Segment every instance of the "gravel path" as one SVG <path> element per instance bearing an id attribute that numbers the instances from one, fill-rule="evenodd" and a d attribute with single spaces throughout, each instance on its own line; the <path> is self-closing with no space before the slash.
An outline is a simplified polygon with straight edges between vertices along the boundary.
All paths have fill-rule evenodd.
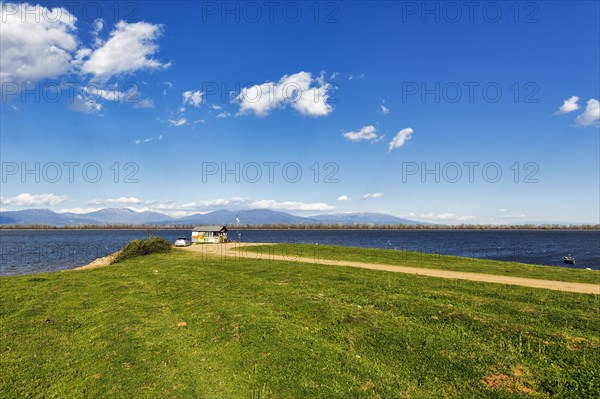
<path id="1" fill-rule="evenodd" d="M 228 243 L 226 244 L 215 244 L 193 245 L 182 249 L 189 251 L 201 253 L 210 256 L 222 256 L 255 259 L 278 260 L 339 266 L 357 267 L 367 269 L 410 274 L 450 279 L 455 279 L 521 286 L 579 293 L 600 294 L 600 284 L 578 283 L 505 276 L 466 272 L 410 267 L 393 265 L 358 262 L 342 260 L 332 260 L 293 256 L 286 256 L 270 254 L 263 254 L 245 251 L 236 248 L 257 245 L 270 245 L 270 243 Z"/>

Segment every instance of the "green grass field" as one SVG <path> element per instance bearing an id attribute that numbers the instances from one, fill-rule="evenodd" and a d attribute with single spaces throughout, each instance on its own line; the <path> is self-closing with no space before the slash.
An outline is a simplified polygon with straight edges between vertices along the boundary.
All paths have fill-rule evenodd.
<path id="1" fill-rule="evenodd" d="M 521 263 L 469 258 L 425 253 L 368 248 L 364 248 L 303 244 L 279 244 L 275 245 L 264 245 L 241 247 L 242 257 L 268 259 L 270 255 L 282 255 L 291 260 L 301 257 L 316 259 L 330 259 L 425 268 L 457 271 L 530 278 L 571 282 L 600 284 L 600 271 L 525 264 Z"/>
<path id="2" fill-rule="evenodd" d="M 182 250 L 127 260 L 103 269 L 0 278 L 0 397 L 9 398 L 401 398 L 600 398 L 600 296 L 442 279 L 360 269 L 290 262 L 208 257 Z M 359 260 L 350 248 L 346 254 L 338 249 L 337 256 Z M 463 267 L 458 260 L 446 260 L 446 267 Z M 514 265 L 498 263 L 497 267 L 510 269 Z M 384 250 L 380 262 L 390 263 Z"/>

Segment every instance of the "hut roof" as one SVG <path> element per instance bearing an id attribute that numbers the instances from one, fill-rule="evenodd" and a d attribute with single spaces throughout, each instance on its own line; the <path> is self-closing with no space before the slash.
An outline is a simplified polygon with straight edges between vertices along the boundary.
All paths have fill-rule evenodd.
<path id="1" fill-rule="evenodd" d="M 193 231 L 198 232 L 219 232 L 223 230 L 227 231 L 227 227 L 226 226 L 218 225 L 197 225 L 193 230 Z"/>

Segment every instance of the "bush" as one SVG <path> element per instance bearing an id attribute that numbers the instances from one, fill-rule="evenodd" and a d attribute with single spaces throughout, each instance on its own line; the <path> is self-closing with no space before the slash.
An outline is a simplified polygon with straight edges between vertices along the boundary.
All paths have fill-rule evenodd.
<path id="1" fill-rule="evenodd" d="M 171 251 L 172 244 L 168 241 L 160 237 L 155 236 L 138 240 L 133 240 L 127 243 L 123 249 L 118 254 L 113 262 L 116 263 L 124 260 L 147 255 L 154 253 L 165 253 Z"/>

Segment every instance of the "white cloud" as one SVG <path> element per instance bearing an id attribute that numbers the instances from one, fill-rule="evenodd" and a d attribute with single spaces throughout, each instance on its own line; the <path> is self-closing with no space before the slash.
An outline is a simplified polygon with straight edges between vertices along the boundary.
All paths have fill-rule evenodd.
<path id="1" fill-rule="evenodd" d="M 159 135 L 156 137 L 151 137 L 144 139 L 138 139 L 134 140 L 134 143 L 137 145 L 143 144 L 155 141 L 160 141 L 163 139 L 163 135 Z"/>
<path id="2" fill-rule="evenodd" d="M 185 203 L 178 203 L 171 201 L 167 201 L 143 200 L 136 197 L 119 197 L 121 198 L 103 199 L 95 199 L 87 201 L 88 208 L 80 208 L 62 209 L 58 212 L 85 213 L 95 211 L 109 206 L 124 207 L 138 212 L 149 211 L 160 212 L 175 217 L 186 216 L 199 213 L 205 213 L 212 209 L 224 207 L 231 209 L 268 209 L 288 211 L 327 211 L 334 210 L 336 207 L 325 203 L 315 202 L 289 201 L 279 201 L 271 199 L 263 199 L 257 200 L 243 197 L 221 198 L 194 201 Z"/>
<path id="3" fill-rule="evenodd" d="M 524 214 L 519 214 L 513 215 L 505 214 L 507 215 L 502 215 L 498 218 L 503 219 L 522 219 L 528 217 Z"/>
<path id="4" fill-rule="evenodd" d="M 236 208 L 257 209 L 266 209 L 296 211 L 317 211 L 332 210 L 336 207 L 325 203 L 315 203 L 296 201 L 280 201 L 269 199 L 256 200 L 242 197 L 233 197 L 231 198 L 220 198 L 189 202 L 173 207 L 175 209 L 184 209 L 188 210 L 221 207 L 227 206 Z"/>
<path id="5" fill-rule="evenodd" d="M 388 145 L 389 151 L 390 152 L 395 149 L 402 147 L 412 136 L 413 132 L 414 132 L 412 128 L 406 128 L 399 131 L 394 138 L 390 141 Z"/>
<path id="6" fill-rule="evenodd" d="M 85 97 L 81 95 L 76 95 L 71 103 L 69 104 L 68 108 L 74 111 L 86 113 L 93 113 L 101 111 L 103 105 L 99 103 L 93 99 Z"/>
<path id="7" fill-rule="evenodd" d="M 259 200 L 248 203 L 251 208 L 285 210 L 312 211 L 322 211 L 333 210 L 336 208 L 334 206 L 323 203 L 308 203 L 296 201 L 281 201 L 281 202 L 274 200 Z"/>
<path id="8" fill-rule="evenodd" d="M 336 78 L 336 77 L 340 75 L 339 72 L 333 72 L 330 78 L 332 80 Z"/>
<path id="9" fill-rule="evenodd" d="M 442 213 L 440 214 L 429 213 L 425 214 L 420 214 L 418 218 L 435 221 L 449 221 L 468 222 L 473 221 L 476 219 L 474 216 L 468 215 L 459 216 L 454 213 Z"/>
<path id="10" fill-rule="evenodd" d="M 104 42 L 99 36 L 100 32 L 103 30 L 104 25 L 104 21 L 101 19 L 96 19 L 92 24 L 92 29 L 91 34 L 94 39 L 94 44 L 97 48 L 98 47 L 104 44 Z"/>
<path id="11" fill-rule="evenodd" d="M 563 104 L 560 107 L 555 113 L 556 114 L 565 114 L 579 109 L 580 107 L 578 103 L 578 101 L 581 99 L 577 96 L 573 96 L 568 99 L 564 100 Z"/>
<path id="12" fill-rule="evenodd" d="M 229 117 L 232 115 L 229 112 L 225 111 L 220 113 L 216 116 L 219 119 L 224 119 Z"/>
<path id="13" fill-rule="evenodd" d="M 130 98 L 133 92 L 131 91 L 125 92 L 121 92 L 116 85 L 108 88 L 104 89 L 96 85 L 91 85 L 83 87 L 83 91 L 88 98 L 101 98 L 108 101 L 117 102 L 121 102 L 128 98 Z"/>
<path id="14" fill-rule="evenodd" d="M 222 106 L 216 104 L 212 104 L 210 107 L 211 109 L 216 110 L 221 110 L 222 108 Z"/>
<path id="15" fill-rule="evenodd" d="M 507 212 L 507 209 L 505 208 L 501 208 L 496 211 L 503 213 Z"/>
<path id="16" fill-rule="evenodd" d="M 384 114 L 385 115 L 390 113 L 390 112 L 389 108 L 385 106 L 385 100 L 383 100 L 382 104 L 380 106 L 382 114 Z"/>
<path id="17" fill-rule="evenodd" d="M 202 96 L 203 98 L 203 93 L 200 91 L 186 91 L 182 93 L 183 101 L 183 103 L 186 104 L 191 105 L 196 108 L 200 107 L 203 101 Z"/>
<path id="18" fill-rule="evenodd" d="M 380 137 L 376 133 L 376 128 L 372 125 L 361 127 L 360 131 L 353 131 L 344 133 L 343 136 L 347 139 L 355 142 L 360 141 L 365 141 L 363 140 L 372 141 L 376 140 Z"/>
<path id="19" fill-rule="evenodd" d="M 94 212 L 95 212 L 100 210 L 104 208 L 94 207 L 88 207 L 86 208 L 77 207 L 73 208 L 64 208 L 57 211 L 55 212 L 60 213 L 67 213 L 82 214 Z"/>
<path id="20" fill-rule="evenodd" d="M 159 46 L 155 42 L 162 33 L 161 25 L 144 22 L 130 23 L 121 21 L 116 24 L 115 28 L 110 34 L 110 38 L 99 47 L 92 51 L 88 59 L 82 61 L 81 71 L 86 74 L 91 74 L 98 79 L 105 80 L 113 76 L 131 73 L 140 70 L 151 70 L 170 67 L 170 64 L 164 64 L 153 58 L 158 51 Z"/>
<path id="21" fill-rule="evenodd" d="M 362 196 L 363 199 L 368 199 L 372 198 L 374 199 L 383 197 L 385 195 L 382 193 L 369 193 Z"/>
<path id="22" fill-rule="evenodd" d="M 13 197 L 0 197 L 0 204 L 4 205 L 21 206 L 51 206 L 59 204 L 67 200 L 68 197 L 63 195 L 47 194 L 35 194 L 23 193 Z"/>
<path id="23" fill-rule="evenodd" d="M 181 205 L 181 208 L 203 208 L 207 207 L 228 206 L 237 206 L 246 204 L 252 201 L 246 198 L 238 197 L 235 197 L 227 199 L 222 198 L 190 202 L 185 204 Z"/>
<path id="24" fill-rule="evenodd" d="M 354 74 L 350 74 L 348 78 L 349 82 L 350 81 L 357 79 L 364 79 L 364 73 L 359 74 L 361 75 L 355 76 Z"/>
<path id="25" fill-rule="evenodd" d="M 585 111 L 576 118 L 576 124 L 582 126 L 589 126 L 595 124 L 597 125 L 600 118 L 600 103 L 597 99 L 593 99 L 588 100 L 587 105 Z"/>
<path id="26" fill-rule="evenodd" d="M 87 205 L 104 205 L 108 204 L 127 205 L 134 205 L 141 204 L 143 201 L 135 197 L 119 197 L 121 198 L 107 199 L 95 199 L 87 201 Z"/>
<path id="27" fill-rule="evenodd" d="M 336 201 L 348 201 L 349 199 L 350 198 L 346 195 L 342 195 L 336 199 L 338 200 Z"/>
<path id="28" fill-rule="evenodd" d="M 133 107 L 137 109 L 149 109 L 154 108 L 154 104 L 153 100 L 148 98 L 140 99 L 141 100 L 134 102 L 134 103 Z"/>
<path id="29" fill-rule="evenodd" d="M 303 115 L 316 117 L 328 115 L 334 109 L 327 102 L 330 96 L 330 84 L 325 83 L 322 75 L 313 80 L 311 72 L 300 72 L 289 76 L 285 74 L 277 83 L 269 82 L 244 88 L 234 99 L 240 104 L 239 114 L 253 113 L 260 117 L 265 117 L 274 109 L 290 106 Z"/>
<path id="30" fill-rule="evenodd" d="M 187 124 L 187 119 L 182 117 L 183 118 L 175 119 L 169 119 L 168 121 L 170 125 L 170 126 L 174 126 L 176 127 L 181 126 Z"/>
<path id="31" fill-rule="evenodd" d="M 57 8 L 49 9 L 39 5 L 33 6 L 26 3 L 17 4 L 11 3 L 0 3 L 0 58 L 2 62 L 2 67 L 0 71 L 0 82 L 9 82 L 19 84 L 23 82 L 33 82 L 46 78 L 56 77 L 70 70 L 73 53 L 77 47 L 76 27 L 75 26 L 76 18 L 64 8 Z"/>

